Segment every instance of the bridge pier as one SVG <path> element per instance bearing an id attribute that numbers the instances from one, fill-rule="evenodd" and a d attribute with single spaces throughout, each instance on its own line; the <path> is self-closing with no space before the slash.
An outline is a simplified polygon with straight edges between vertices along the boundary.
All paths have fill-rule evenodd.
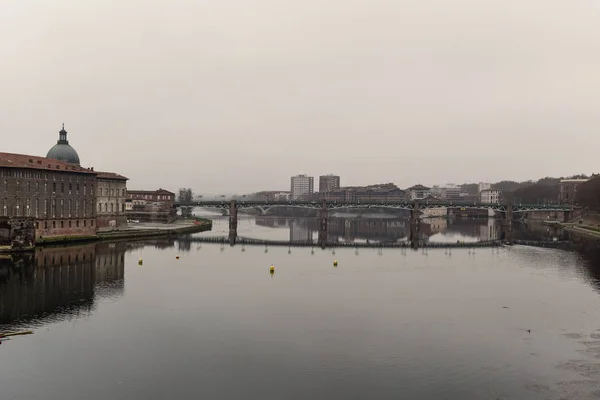
<path id="1" fill-rule="evenodd" d="M 509 245 L 513 244 L 513 206 L 511 202 L 507 207 L 506 209 L 504 225 L 505 231 L 505 243 Z"/>
<path id="2" fill-rule="evenodd" d="M 322 200 L 322 206 L 320 212 L 319 226 L 318 239 L 318 244 L 321 248 L 325 249 L 327 242 L 327 227 L 328 223 L 327 218 L 328 218 L 327 211 L 327 205 L 326 200 Z"/>
<path id="3" fill-rule="evenodd" d="M 411 210 L 410 228 L 410 234 L 409 239 L 411 248 L 417 249 L 419 246 L 419 230 L 420 226 L 419 222 L 420 210 L 419 202 L 415 201 Z"/>
<path id="4" fill-rule="evenodd" d="M 229 207 L 229 241 L 231 246 L 235 245 L 237 238 L 237 224 L 238 226 L 237 209 L 236 200 L 231 200 Z"/>

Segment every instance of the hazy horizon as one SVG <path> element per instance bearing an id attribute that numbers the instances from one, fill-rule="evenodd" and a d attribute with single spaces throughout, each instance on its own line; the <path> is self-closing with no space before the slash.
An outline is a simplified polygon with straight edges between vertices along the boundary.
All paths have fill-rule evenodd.
<path id="1" fill-rule="evenodd" d="M 343 186 L 393 182 L 403 189 L 418 183 L 426 185 L 556 177 L 598 172 L 596 149 L 600 146 L 600 74 L 600 3 L 586 0 L 509 2 L 465 0 L 445 1 L 342 0 L 290 2 L 271 0 L 209 2 L 205 1 L 102 0 L 49 2 L 42 0 L 5 0 L 0 15 L 0 49 L 3 55 L 0 104 L 4 112 L 0 124 L 4 140 L 0 151 L 44 156 L 56 142 L 63 121 L 71 144 L 78 152 L 83 166 L 116 172 L 130 178 L 128 188 L 139 189 L 192 187 L 198 193 L 248 193 L 263 190 L 289 190 L 290 176 L 338 174 Z"/>

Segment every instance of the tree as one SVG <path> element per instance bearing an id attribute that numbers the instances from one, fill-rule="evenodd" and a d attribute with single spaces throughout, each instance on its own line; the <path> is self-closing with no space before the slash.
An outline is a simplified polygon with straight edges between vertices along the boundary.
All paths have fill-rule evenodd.
<path id="1" fill-rule="evenodd" d="M 477 183 L 468 183 L 460 185 L 461 191 L 461 192 L 471 194 L 476 194 L 478 193 L 478 189 L 479 187 Z"/>
<path id="2" fill-rule="evenodd" d="M 179 191 L 179 203 L 183 205 L 189 205 L 193 203 L 193 193 L 191 188 L 180 188 Z"/>
<path id="3" fill-rule="evenodd" d="M 519 188 L 512 192 L 503 193 L 503 201 L 526 204 L 534 204 L 555 203 L 558 201 L 559 191 L 559 185 L 549 185 L 536 183 Z"/>

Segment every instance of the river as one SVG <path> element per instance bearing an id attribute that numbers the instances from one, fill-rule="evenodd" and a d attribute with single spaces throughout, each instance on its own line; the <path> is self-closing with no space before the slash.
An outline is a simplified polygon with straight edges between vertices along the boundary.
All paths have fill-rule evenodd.
<path id="1" fill-rule="evenodd" d="M 303 247 L 225 246 L 194 242 L 193 237 L 227 234 L 227 218 L 214 216 L 213 231 L 177 239 L 92 244 L 39 249 L 33 254 L 0 258 L 0 330 L 33 329 L 33 335 L 15 337 L 0 344 L 0 396 L 1 400 L 61 399 L 395 399 L 600 399 L 600 265 L 597 258 L 568 251 L 521 246 L 496 248 L 419 250 L 364 248 L 311 249 Z M 316 220 L 242 216 L 237 229 L 241 237 L 297 241 L 316 236 Z M 330 223 L 329 236 L 342 241 L 378 241 L 403 239 L 408 228 L 396 218 L 364 218 L 360 221 L 341 218 Z M 438 221 L 421 230 L 431 242 L 491 240 L 502 230 L 494 221 Z M 525 228 L 522 235 L 556 236 L 541 226 Z"/>

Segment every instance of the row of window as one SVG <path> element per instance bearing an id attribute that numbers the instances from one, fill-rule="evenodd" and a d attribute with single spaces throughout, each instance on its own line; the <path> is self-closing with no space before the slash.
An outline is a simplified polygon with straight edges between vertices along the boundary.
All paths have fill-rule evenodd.
<path id="1" fill-rule="evenodd" d="M 80 183 L 73 184 L 69 182 L 66 186 L 63 181 L 58 187 L 57 182 L 53 182 L 51 186 L 52 193 L 57 193 L 57 189 L 60 189 L 60 193 L 65 193 L 65 190 L 68 190 L 68 194 L 72 194 L 74 190 L 76 195 L 79 195 L 80 187 Z M 31 192 L 32 190 L 32 185 L 35 192 L 40 192 L 40 182 L 34 182 L 33 186 L 31 181 L 26 181 L 22 186 L 21 181 L 17 180 L 15 192 L 22 192 L 20 191 Z M 8 181 L 4 179 L 3 185 L 4 191 L 8 193 Z M 48 193 L 48 183 L 44 181 L 43 186 L 44 193 Z M 86 195 L 87 193 L 87 184 L 83 183 L 83 194 Z M 93 192 L 93 183 L 91 189 Z"/>
<path id="2" fill-rule="evenodd" d="M 163 195 L 143 194 L 133 194 L 130 196 L 134 199 L 139 199 L 152 200 L 156 198 L 156 200 L 173 200 L 173 196 L 169 195 Z"/>
<path id="3" fill-rule="evenodd" d="M 105 189 L 99 188 L 98 191 L 98 196 L 102 196 L 104 189 L 104 196 L 108 196 L 109 191 L 108 188 L 103 188 Z M 110 196 L 114 196 L 115 194 L 115 189 L 110 189 Z M 121 191 L 121 196 L 124 197 L 125 197 L 126 193 L 126 191 L 127 190 L 123 189 Z M 116 193 L 118 197 L 119 195 L 119 189 L 116 189 Z"/>
<path id="4" fill-rule="evenodd" d="M 71 173 L 59 173 L 59 179 L 57 179 L 57 174 L 42 173 L 38 171 L 24 170 L 18 170 L 10 168 L 0 169 L 0 177 L 13 178 L 34 179 L 55 180 L 65 181 L 65 175 L 69 176 L 68 177 L 68 181 L 71 182 L 74 175 Z M 80 181 L 80 175 L 75 175 L 75 181 L 78 182 Z M 85 182 L 87 180 L 83 177 L 81 180 Z"/>
<path id="5" fill-rule="evenodd" d="M 97 206 L 97 211 L 98 213 L 105 212 L 105 213 L 109 212 L 109 207 L 111 213 L 116 211 L 117 213 L 119 210 L 119 204 L 109 203 L 98 203 Z M 125 212 L 125 204 L 121 204 L 121 212 Z"/>
<path id="6" fill-rule="evenodd" d="M 70 220 L 66 221 L 62 220 L 58 221 L 44 221 L 43 225 L 45 229 L 49 229 L 50 226 L 53 229 L 60 228 L 64 228 L 68 226 L 68 228 L 76 227 L 77 228 L 81 226 L 85 227 L 89 226 L 87 225 L 88 220 L 83 219 L 80 226 L 80 220 L 76 220 L 74 221 Z M 94 227 L 94 220 L 89 220 L 90 227 Z M 38 220 L 36 223 L 36 229 L 40 229 L 40 223 Z"/>
<path id="7" fill-rule="evenodd" d="M 52 216 L 53 217 L 87 217 L 88 206 L 88 202 L 84 200 L 81 201 L 81 205 L 82 215 L 80 215 L 80 201 L 69 199 L 67 200 L 61 198 L 59 203 L 56 199 L 52 199 L 49 203 L 48 199 L 44 199 L 43 208 L 40 210 L 40 199 L 35 199 L 33 203 L 29 198 L 25 199 L 17 198 L 13 204 L 9 204 L 8 198 L 4 198 L 2 202 L 2 215 L 10 217 L 13 216 L 35 216 L 36 218 Z M 50 204 L 50 212 L 47 211 Z M 92 212 L 94 210 L 90 208 Z"/>

